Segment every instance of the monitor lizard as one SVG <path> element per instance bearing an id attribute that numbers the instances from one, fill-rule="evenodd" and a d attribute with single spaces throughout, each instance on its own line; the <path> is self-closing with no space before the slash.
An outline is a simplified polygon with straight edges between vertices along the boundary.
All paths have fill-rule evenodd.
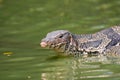
<path id="1" fill-rule="evenodd" d="M 47 34 L 45 38 L 42 39 L 40 43 L 41 47 L 45 48 L 47 47 L 51 49 L 53 49 L 59 52 L 60 52 L 60 54 L 64 53 L 65 55 L 84 54 L 108 54 L 106 53 L 120 54 L 120 26 L 115 26 L 108 28 L 92 34 L 74 34 L 67 30 L 59 30 L 53 31 Z"/>

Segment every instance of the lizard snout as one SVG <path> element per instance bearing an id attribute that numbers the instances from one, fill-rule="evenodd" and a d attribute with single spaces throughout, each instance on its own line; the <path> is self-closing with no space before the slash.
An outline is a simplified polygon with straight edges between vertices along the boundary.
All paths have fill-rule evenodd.
<path id="1" fill-rule="evenodd" d="M 47 43 L 46 42 L 42 42 L 40 43 L 41 47 L 45 48 L 43 47 L 47 47 Z"/>

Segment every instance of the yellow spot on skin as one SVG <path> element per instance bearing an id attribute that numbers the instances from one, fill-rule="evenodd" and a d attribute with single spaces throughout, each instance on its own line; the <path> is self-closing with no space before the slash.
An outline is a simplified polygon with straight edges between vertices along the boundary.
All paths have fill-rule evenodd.
<path id="1" fill-rule="evenodd" d="M 12 52 L 4 52 L 3 54 L 7 56 L 10 56 L 14 53 Z"/>

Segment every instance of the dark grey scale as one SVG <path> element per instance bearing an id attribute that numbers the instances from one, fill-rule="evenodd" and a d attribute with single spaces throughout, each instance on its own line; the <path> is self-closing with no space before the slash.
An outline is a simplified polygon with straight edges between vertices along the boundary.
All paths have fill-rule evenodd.
<path id="1" fill-rule="evenodd" d="M 70 52 L 71 54 L 75 51 L 73 51 L 73 46 L 71 45 L 69 45 L 68 48 L 69 51 L 67 52 Z"/>
<path id="2" fill-rule="evenodd" d="M 74 51 L 74 46 L 72 45 L 70 45 L 70 51 L 74 52 L 75 50 Z"/>
<path id="3" fill-rule="evenodd" d="M 68 39 L 67 42 L 65 46 L 64 52 L 66 52 L 68 49 L 70 45 L 70 41 Z"/>
<path id="4" fill-rule="evenodd" d="M 93 41 L 87 42 L 85 45 L 88 47 L 86 48 L 91 47 L 97 48 L 102 42 L 102 40 L 95 40 L 97 41 Z"/>
<path id="5" fill-rule="evenodd" d="M 117 33 L 111 28 L 107 30 L 103 30 L 102 33 L 106 35 L 107 35 L 108 39 L 111 39 L 111 41 L 106 47 L 106 49 L 108 49 L 112 47 L 113 46 L 115 46 L 119 41 L 120 43 L 120 35 Z"/>
<path id="6" fill-rule="evenodd" d="M 86 44 L 87 43 L 80 43 L 79 47 L 82 49 L 84 49 L 88 48 Z"/>
<path id="7" fill-rule="evenodd" d="M 67 43 L 65 46 L 64 53 L 68 48 L 69 44 Z"/>
<path id="8" fill-rule="evenodd" d="M 69 47 L 67 48 L 69 48 L 68 51 L 69 49 L 70 54 L 77 54 L 79 52 L 75 46 L 73 45 L 69 45 Z"/>
<path id="9" fill-rule="evenodd" d="M 97 41 L 92 41 L 84 43 L 81 43 L 79 46 L 80 48 L 85 49 L 90 47 L 97 48 L 102 42 L 102 40 L 95 40 Z"/>
<path id="10" fill-rule="evenodd" d="M 93 39 L 92 34 L 88 34 L 76 35 L 75 33 L 76 38 L 78 39 L 83 38 L 92 39 L 92 37 Z"/>
<path id="11" fill-rule="evenodd" d="M 63 39 L 66 39 L 69 35 L 71 33 L 64 33 L 66 34 L 62 35 Z"/>

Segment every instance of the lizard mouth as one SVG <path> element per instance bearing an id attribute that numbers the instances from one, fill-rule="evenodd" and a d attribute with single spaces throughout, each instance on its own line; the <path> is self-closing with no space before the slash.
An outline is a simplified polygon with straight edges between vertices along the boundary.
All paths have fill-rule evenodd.
<path id="1" fill-rule="evenodd" d="M 40 44 L 41 47 L 43 48 L 47 48 L 56 49 L 56 50 L 61 48 L 62 46 L 66 44 L 65 42 L 61 43 L 54 43 L 42 41 Z"/>

